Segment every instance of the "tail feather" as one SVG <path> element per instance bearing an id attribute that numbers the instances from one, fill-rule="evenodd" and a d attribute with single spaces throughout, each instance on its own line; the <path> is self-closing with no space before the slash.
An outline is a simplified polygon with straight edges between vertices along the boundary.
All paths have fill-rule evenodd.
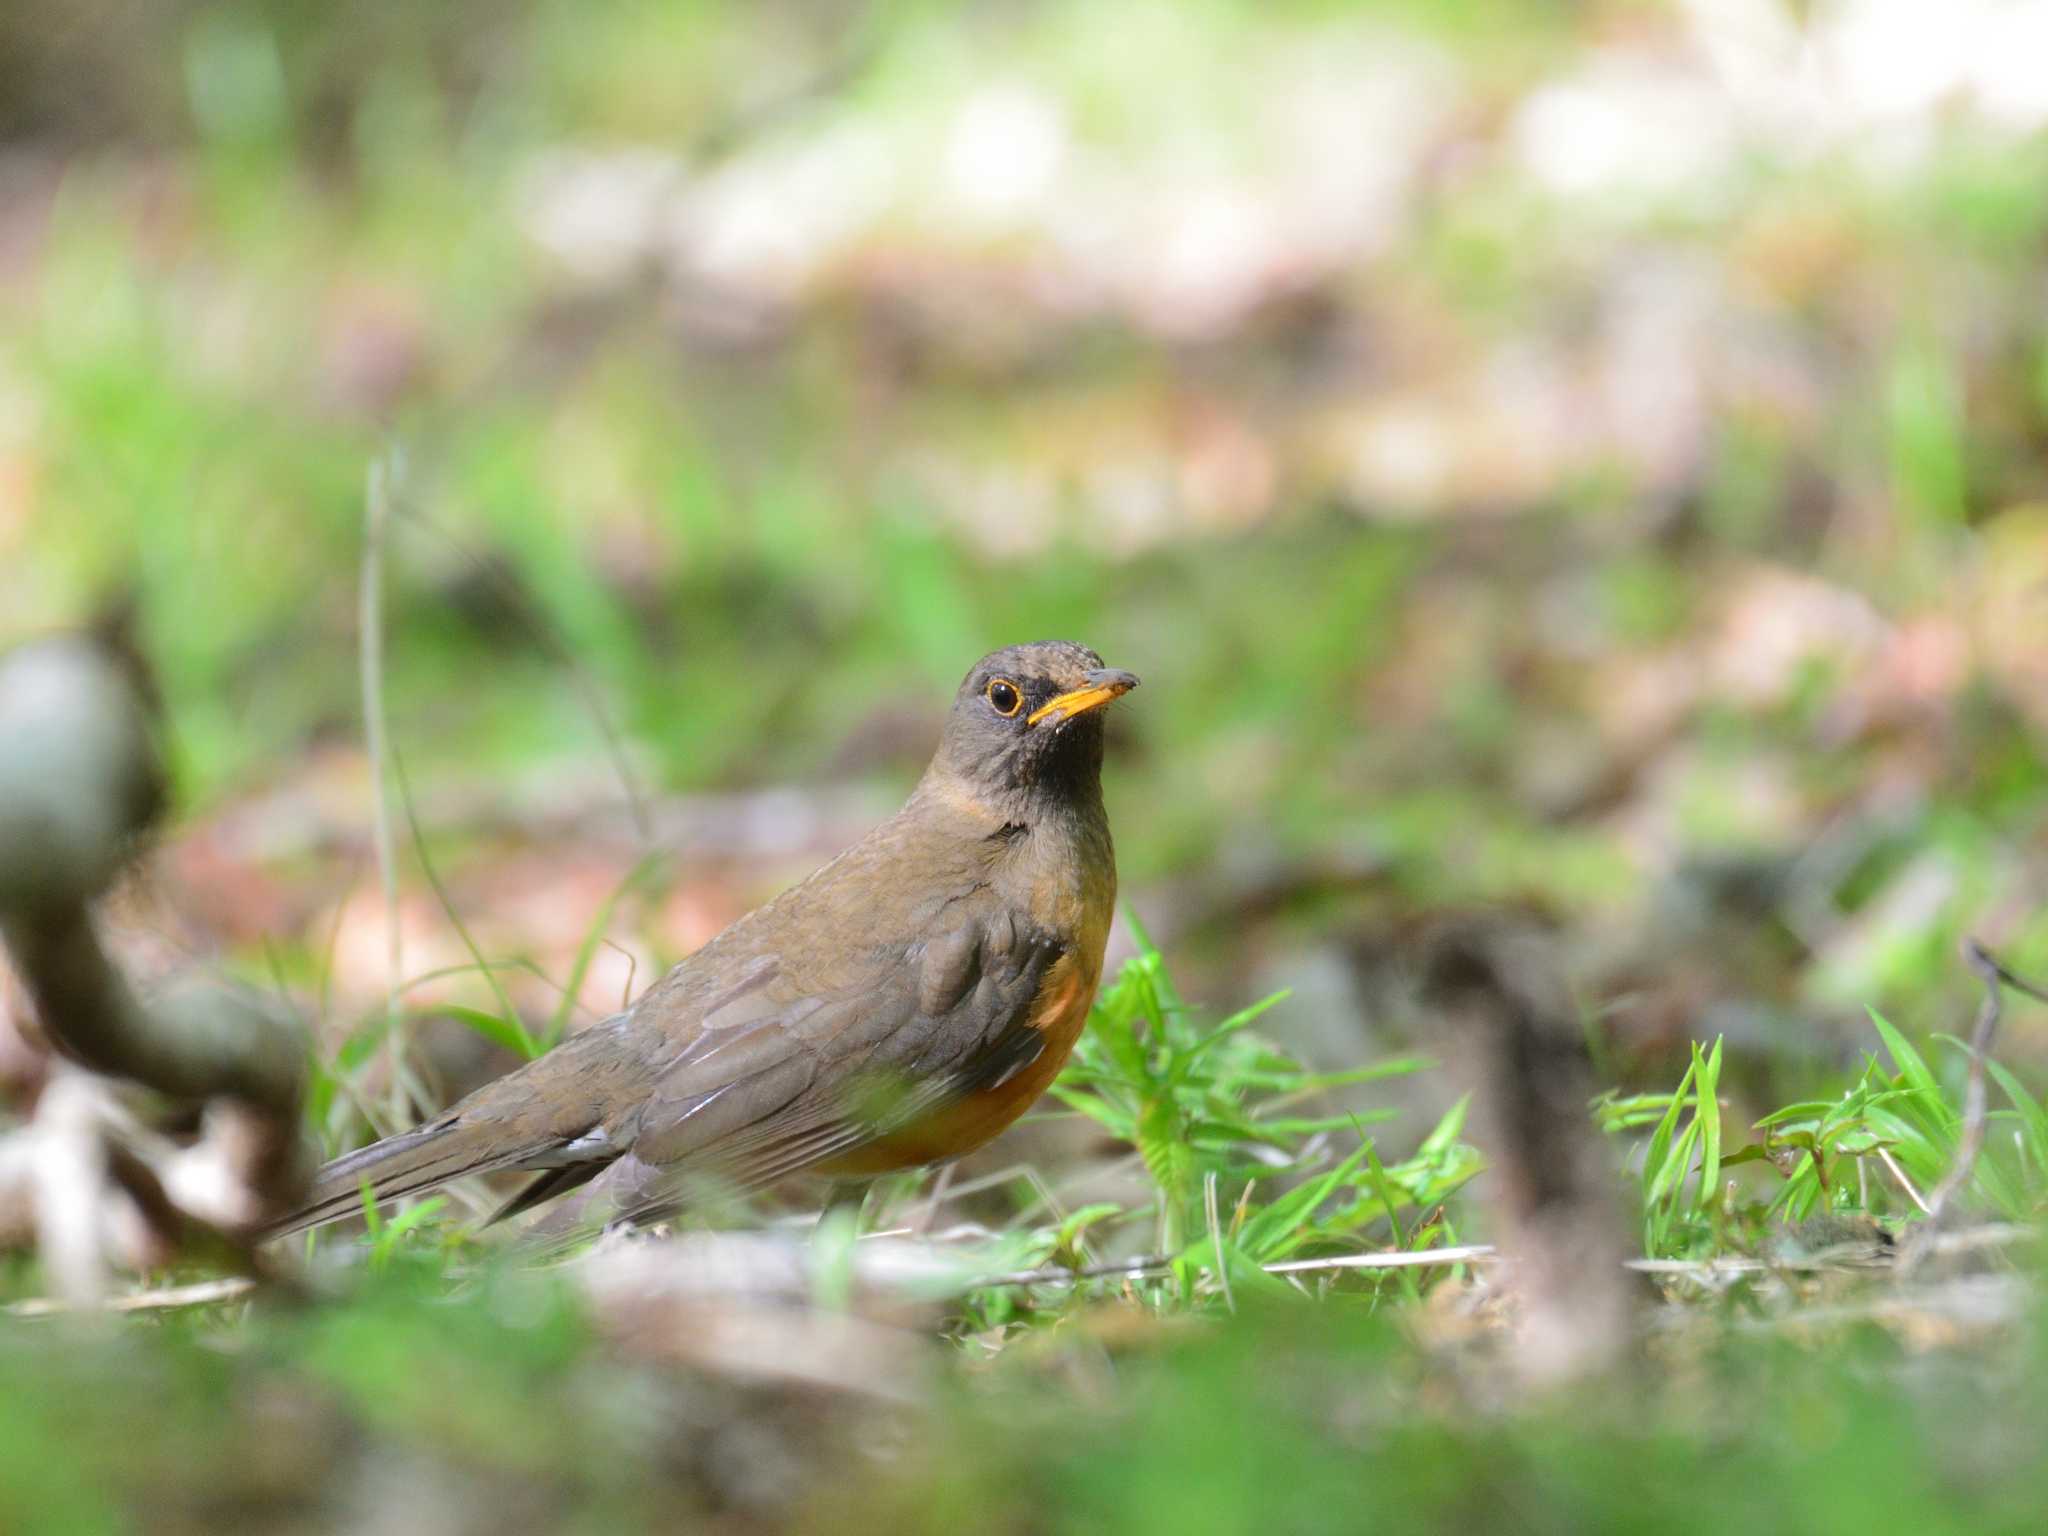
<path id="1" fill-rule="evenodd" d="M 525 1213 L 563 1193 L 583 1186 L 609 1165 L 601 1161 L 588 1161 L 551 1169 L 530 1181 L 520 1191 L 491 1214 L 485 1224 L 492 1225 Z"/>
<path id="2" fill-rule="evenodd" d="M 315 1174 L 304 1206 L 268 1229 L 267 1237 L 279 1237 L 357 1214 L 363 1209 L 365 1188 L 379 1203 L 427 1191 L 467 1175 L 502 1170 L 530 1160 L 538 1149 L 524 1145 L 508 1149 L 490 1127 L 442 1119 L 408 1132 L 400 1133 L 330 1161 Z"/>
<path id="3" fill-rule="evenodd" d="M 315 1174 L 305 1205 L 269 1228 L 268 1236 L 278 1237 L 355 1214 L 363 1208 L 365 1186 L 379 1202 L 428 1191 L 462 1177 L 519 1168 L 553 1170 L 508 1209 L 515 1210 L 588 1177 L 613 1156 L 599 1131 L 607 1098 L 642 1069 L 623 1014 L 580 1033 L 515 1072 L 483 1086 L 428 1123 L 332 1160 Z M 572 1177 L 562 1170 L 565 1163 L 576 1169 L 590 1168 Z"/>

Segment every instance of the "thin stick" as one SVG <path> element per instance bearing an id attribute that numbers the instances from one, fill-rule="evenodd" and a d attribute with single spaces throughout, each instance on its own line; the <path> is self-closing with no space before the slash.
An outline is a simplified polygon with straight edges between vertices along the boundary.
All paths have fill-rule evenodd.
<path id="1" fill-rule="evenodd" d="M 1266 1273 L 1287 1274 L 1316 1271 L 1375 1270 L 1445 1266 L 1498 1258 L 1497 1250 L 1488 1243 L 1432 1250 L 1358 1254 L 1278 1262 L 1261 1266 Z M 1086 1280 L 1108 1278 L 1137 1279 L 1170 1273 L 1173 1260 L 1163 1256 L 1151 1256 L 1077 1269 L 1052 1268 L 991 1276 L 973 1282 L 974 1287 L 1077 1283 Z"/>
<path id="2" fill-rule="evenodd" d="M 26 1318 L 46 1317 L 84 1310 L 125 1313 L 178 1309 L 240 1299 L 254 1290 L 257 1282 L 246 1277 L 230 1277 L 110 1298 L 93 1308 L 80 1308 L 52 1298 L 34 1298 L 10 1304 L 5 1309 L 8 1315 Z"/>
<path id="3" fill-rule="evenodd" d="M 389 1119 L 395 1124 L 406 1123 L 406 1039 L 400 994 L 403 971 L 403 942 L 395 848 L 388 798 L 387 766 L 388 757 L 383 690 L 381 578 L 390 499 L 390 460 L 382 457 L 371 463 L 367 478 L 365 540 L 358 595 L 359 667 L 362 683 L 366 750 L 369 758 L 373 792 L 372 841 L 383 891 L 386 922 L 386 1034 L 390 1073 Z"/>
<path id="4" fill-rule="evenodd" d="M 2048 993 L 2010 973 L 1986 947 L 1972 937 L 1963 946 L 1964 961 L 1983 985 L 1984 995 L 1976 1016 L 1971 1042 L 1971 1058 L 1965 1095 L 1963 1132 L 1953 1165 L 1933 1191 L 1924 1207 L 1931 1221 L 1937 1221 L 1950 1200 L 1970 1179 L 1983 1144 L 1987 1119 L 1986 1062 L 2002 1016 L 2003 987 L 2008 986 L 2039 1001 L 2048 1001 Z"/>
<path id="5" fill-rule="evenodd" d="M 1437 1249 L 1342 1255 L 1271 1263 L 1260 1266 L 1266 1273 L 1280 1275 L 1322 1271 L 1376 1271 L 1505 1261 L 1495 1245 L 1481 1243 Z M 995 1275 L 970 1281 L 971 1288 L 1070 1283 L 1107 1278 L 1137 1279 L 1168 1273 L 1172 1261 L 1161 1255 L 1076 1269 L 1052 1268 Z M 1623 1261 L 1623 1267 L 1637 1273 L 1702 1277 L 1805 1267 L 1736 1256 L 1700 1260 L 1633 1258 Z M 1930 1244 L 1934 1251 L 1955 1252 L 2002 1246 L 2032 1238 L 2033 1228 L 2006 1224 L 1937 1236 Z"/>
<path id="6" fill-rule="evenodd" d="M 1491 1244 L 1473 1244 L 1433 1250 L 1359 1254 L 1280 1262 L 1261 1266 L 1267 1273 L 1282 1275 L 1321 1271 L 1369 1271 L 1501 1261 L 1503 1257 Z M 93 1310 L 122 1313 L 175 1309 L 237 1300 L 254 1290 L 256 1282 L 243 1276 L 110 1298 Z M 1171 1262 L 1163 1257 L 1150 1257 L 1074 1270 L 1056 1268 L 972 1278 L 965 1288 L 1073 1283 L 1085 1280 L 1117 1277 L 1133 1279 L 1169 1272 Z M 1627 1259 L 1623 1267 L 1638 1273 L 1702 1278 L 1829 1266 L 1773 1263 L 1737 1256 L 1703 1260 Z M 1931 1252 L 1952 1253 L 2003 1247 L 2032 1240 L 2038 1235 L 2031 1227 L 2008 1224 L 1931 1235 L 1927 1246 Z M 35 1298 L 10 1304 L 3 1309 L 7 1315 L 32 1318 L 83 1310 L 53 1298 Z M 865 1242 L 908 1233 L 908 1229 L 867 1235 Z"/>
<path id="7" fill-rule="evenodd" d="M 1493 1244 L 1470 1244 L 1439 1249 L 1373 1254 L 1343 1255 L 1317 1259 L 1287 1261 L 1261 1266 L 1268 1273 L 1285 1274 L 1327 1270 L 1383 1270 L 1407 1268 L 1447 1266 L 1470 1262 L 1491 1262 L 1501 1257 Z"/>
<path id="8" fill-rule="evenodd" d="M 1482 1243 L 1436 1249 L 1342 1255 L 1271 1263 L 1260 1266 L 1266 1273 L 1280 1275 L 1322 1271 L 1375 1271 L 1506 1261 L 1495 1245 Z M 971 1281 L 972 1288 L 1003 1286 L 1071 1283 L 1102 1278 L 1142 1278 L 1168 1272 L 1172 1262 L 1161 1255 L 1073 1270 L 1056 1268 L 997 1275 Z M 1702 1277 L 1826 1266 L 1774 1263 L 1738 1255 L 1703 1260 L 1625 1259 L 1622 1267 L 1637 1273 Z M 2033 1228 L 2015 1225 L 2000 1225 L 1935 1236 L 1930 1245 L 1934 1252 L 1958 1252 L 2005 1246 L 2033 1238 Z"/>
<path id="9" fill-rule="evenodd" d="M 1038 1196 L 1033 1202 L 1018 1209 L 1014 1216 L 1020 1221 L 1030 1216 L 1046 1201 L 1044 1181 L 1029 1164 L 1018 1164 L 986 1174 L 956 1185 L 951 1192 L 953 1198 L 958 1199 L 1022 1179 L 1032 1184 Z M 1091 1168 L 1083 1175 L 1068 1180 L 1068 1184 L 1078 1184 L 1089 1180 L 1115 1177 L 1141 1164 L 1143 1155 L 1135 1151 L 1119 1157 L 1100 1168 Z"/>
<path id="10" fill-rule="evenodd" d="M 1624 1260 L 1623 1267 L 1635 1273 L 1667 1275 L 1683 1275 L 1709 1278 L 1721 1274 L 1761 1272 L 1773 1267 L 1759 1260 L 1739 1257 L 1726 1257 L 1707 1260 L 1678 1260 L 1639 1258 Z"/>
<path id="11" fill-rule="evenodd" d="M 1915 1206 L 1923 1213 L 1930 1216 L 1934 1214 L 1927 1199 L 1922 1196 L 1904 1170 L 1897 1162 L 1888 1148 L 1880 1145 L 1875 1149 L 1878 1157 Z"/>
<path id="12" fill-rule="evenodd" d="M 1204 1200 L 1206 1217 L 1211 1236 L 1219 1281 L 1222 1287 L 1226 1308 L 1234 1314 L 1235 1305 L 1230 1283 L 1225 1255 L 1217 1192 L 1218 1174 L 1212 1170 L 1206 1175 L 1204 1183 Z"/>
<path id="13" fill-rule="evenodd" d="M 1807 1271 L 1865 1267 L 1835 1263 L 1823 1254 L 1799 1261 L 1764 1260 L 1732 1255 L 1703 1260 L 1668 1260 L 1637 1258 L 1624 1261 L 1624 1267 L 1637 1273 L 1696 1276 L 1705 1279 L 1718 1275 L 1781 1271 Z M 1927 1251 L 1946 1254 L 1972 1252 L 2005 1247 L 2035 1238 L 2034 1228 L 2015 1224 L 1989 1225 L 1955 1232 L 1935 1233 L 1923 1223 L 1917 1230 L 1928 1234 L 1925 1244 Z"/>
<path id="14" fill-rule="evenodd" d="M 914 1225 L 915 1236 L 924 1237 L 931 1230 L 938 1212 L 944 1205 L 957 1168 L 957 1163 L 949 1162 L 941 1167 L 933 1182 L 932 1188 L 921 1214 Z"/>
<path id="15" fill-rule="evenodd" d="M 529 1058 L 536 1054 L 533 1041 L 492 966 L 484 958 L 433 863 L 423 831 L 414 809 L 414 802 L 402 756 L 394 752 L 391 761 L 415 856 L 444 913 L 494 997 L 507 1024 L 518 1036 Z"/>

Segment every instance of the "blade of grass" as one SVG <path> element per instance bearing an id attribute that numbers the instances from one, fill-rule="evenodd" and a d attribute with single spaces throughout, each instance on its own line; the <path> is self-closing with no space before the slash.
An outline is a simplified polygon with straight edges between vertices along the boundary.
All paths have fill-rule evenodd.
<path id="1" fill-rule="evenodd" d="M 1703 1127 L 1700 1177 L 1695 1196 L 1695 1212 L 1704 1217 L 1711 1209 L 1716 1195 L 1721 1163 L 1721 1119 L 1717 1093 L 1723 1046 L 1723 1037 L 1718 1037 L 1704 1061 L 1700 1059 L 1698 1045 L 1693 1046 L 1697 1090 L 1695 1112 L 1698 1123 Z"/>
<path id="2" fill-rule="evenodd" d="M 541 1045 L 522 1030 L 510 1025 L 502 1018 L 486 1011 L 455 1004 L 439 1004 L 432 1011 L 455 1019 L 485 1039 L 528 1060 L 536 1058 L 542 1051 Z"/>
<path id="3" fill-rule="evenodd" d="M 587 928 L 562 989 L 561 997 L 542 1034 L 543 1046 L 550 1048 L 564 1037 L 584 981 L 620 901 L 666 861 L 667 854 L 658 851 L 642 857 L 605 898 Z"/>
<path id="4" fill-rule="evenodd" d="M 1397 1250 L 1406 1251 L 1410 1246 L 1408 1236 L 1401 1224 L 1398 1212 L 1399 1201 L 1394 1197 L 1390 1180 L 1369 1138 L 1363 1138 L 1369 1178 L 1385 1209 Z M 1396 1274 L 1405 1297 L 1411 1301 L 1420 1301 L 1419 1283 L 1411 1272 L 1403 1270 Z"/>
<path id="5" fill-rule="evenodd" d="M 1943 1102 L 1937 1081 L 1923 1058 L 1898 1030 L 1873 1008 L 1868 1013 L 1899 1073 L 1909 1085 L 1929 1095 L 1937 1102 Z"/>
<path id="6" fill-rule="evenodd" d="M 444 913 L 489 986 L 506 1023 L 525 1042 L 522 1053 L 529 1058 L 539 1054 L 539 1047 L 533 1040 L 496 975 L 496 969 L 486 962 L 438 874 L 416 815 L 402 755 L 394 750 L 390 761 L 399 787 L 399 798 L 422 870 Z"/>
<path id="7" fill-rule="evenodd" d="M 1646 1206 L 1653 1200 L 1651 1190 L 1669 1156 L 1671 1143 L 1693 1074 L 1693 1067 L 1689 1065 L 1664 1114 L 1660 1119 L 1646 1148 L 1642 1176 Z"/>
<path id="8" fill-rule="evenodd" d="M 403 936 L 400 918 L 395 843 L 389 806 L 388 747 L 383 690 L 382 645 L 382 570 L 389 513 L 391 459 L 380 456 L 368 469 L 365 503 L 365 538 L 358 590 L 358 641 L 366 749 L 372 781 L 372 843 L 379 872 L 385 909 L 386 989 L 385 1028 L 391 1067 L 389 1115 L 392 1123 L 404 1123 L 408 1082 L 404 1017 L 399 992 L 403 971 Z"/>

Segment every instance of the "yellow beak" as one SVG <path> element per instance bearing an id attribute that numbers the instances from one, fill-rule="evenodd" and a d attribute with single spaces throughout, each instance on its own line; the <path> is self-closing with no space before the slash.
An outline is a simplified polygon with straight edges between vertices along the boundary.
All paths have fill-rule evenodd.
<path id="1" fill-rule="evenodd" d="M 1138 686 L 1139 678 L 1127 671 L 1106 668 L 1088 672 L 1083 687 L 1056 696 L 1028 716 L 1027 724 L 1035 726 L 1046 720 L 1063 721 L 1102 707 Z"/>

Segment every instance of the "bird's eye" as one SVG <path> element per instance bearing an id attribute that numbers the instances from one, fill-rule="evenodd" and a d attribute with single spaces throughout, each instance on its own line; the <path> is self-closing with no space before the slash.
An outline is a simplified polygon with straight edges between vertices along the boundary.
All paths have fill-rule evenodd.
<path id="1" fill-rule="evenodd" d="M 988 683 L 985 690 L 986 697 L 997 712 L 1006 718 L 1015 716 L 1022 706 L 1022 695 L 1018 686 L 1006 679 L 996 678 Z"/>

